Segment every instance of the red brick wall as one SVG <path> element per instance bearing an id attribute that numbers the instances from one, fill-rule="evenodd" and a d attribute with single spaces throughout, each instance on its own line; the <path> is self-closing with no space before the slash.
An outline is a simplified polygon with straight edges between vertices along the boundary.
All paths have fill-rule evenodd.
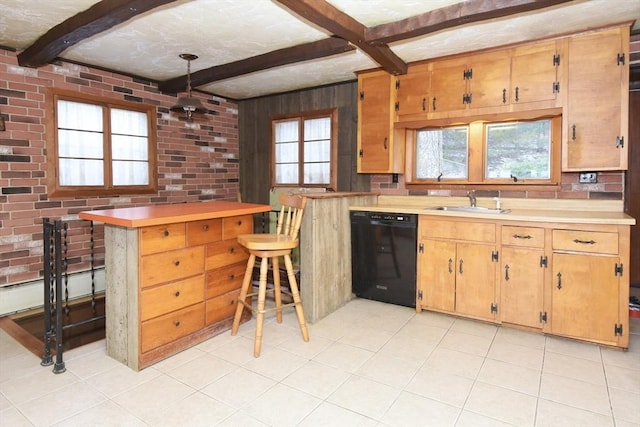
<path id="1" fill-rule="evenodd" d="M 176 97 L 160 94 L 155 83 L 68 63 L 60 63 L 36 69 L 20 67 L 17 63 L 16 52 L 0 50 L 0 115 L 5 119 L 6 131 L 0 131 L 0 286 L 34 280 L 42 276 L 42 217 L 71 221 L 69 253 L 69 271 L 88 268 L 88 236 L 77 219 L 77 213 L 82 210 L 155 204 L 192 202 L 215 199 L 236 200 L 239 186 L 238 139 L 237 105 L 224 99 L 195 93 L 212 113 L 189 124 L 167 109 L 176 102 Z M 51 87 L 67 89 L 98 96 L 156 105 L 158 114 L 158 193 L 150 195 L 51 199 L 48 194 L 46 175 L 45 89 Z M 99 265 L 104 261 L 101 225 L 96 231 Z"/>

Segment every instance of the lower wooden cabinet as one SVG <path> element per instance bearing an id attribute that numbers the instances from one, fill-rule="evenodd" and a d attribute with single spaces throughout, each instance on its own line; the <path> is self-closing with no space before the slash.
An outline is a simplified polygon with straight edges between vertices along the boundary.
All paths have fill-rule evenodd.
<path id="1" fill-rule="evenodd" d="M 628 347 L 628 314 L 629 280 L 627 274 L 629 259 L 629 226 L 590 224 L 535 223 L 483 220 L 474 222 L 462 218 L 442 220 L 442 216 L 421 215 L 419 220 L 417 304 L 416 308 L 450 313 L 466 317 L 521 327 L 542 332 L 624 348 Z"/>

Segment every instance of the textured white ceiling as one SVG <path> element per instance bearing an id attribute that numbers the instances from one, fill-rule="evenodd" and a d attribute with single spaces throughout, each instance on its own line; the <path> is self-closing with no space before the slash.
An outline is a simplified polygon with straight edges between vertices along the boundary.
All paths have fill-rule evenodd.
<path id="1" fill-rule="evenodd" d="M 331 36 L 325 30 L 310 24 L 276 2 L 269 0 L 181 0 L 150 11 L 68 48 L 59 56 L 68 59 L 160 81 L 186 74 L 186 63 L 177 56 L 184 51 L 200 56 L 192 65 L 192 71 L 224 64 L 279 49 L 319 40 Z M 640 18 L 640 0 L 578 0 L 548 9 L 456 28 L 392 44 L 391 49 L 406 62 L 551 36 Z M 200 89 L 225 97 L 241 99 L 355 79 L 355 71 L 378 67 L 376 63 L 359 50 L 331 57 L 275 68 L 201 86 Z M 55 25 L 94 4 L 97 0 L 48 0 L 42 1 L 0 0 L 0 45 L 21 49 L 26 48 Z M 399 20 L 459 2 L 455 0 L 328 0 L 335 6 L 368 27 Z"/>

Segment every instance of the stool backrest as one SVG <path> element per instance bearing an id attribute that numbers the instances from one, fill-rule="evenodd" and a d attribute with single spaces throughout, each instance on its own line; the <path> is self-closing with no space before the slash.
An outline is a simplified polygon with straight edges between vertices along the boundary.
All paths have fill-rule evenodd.
<path id="1" fill-rule="evenodd" d="M 299 195 L 282 195 L 279 200 L 281 205 L 281 209 L 278 218 L 276 233 L 286 235 L 293 239 L 297 239 L 298 233 L 301 225 L 302 217 L 306 203 L 306 197 Z"/>

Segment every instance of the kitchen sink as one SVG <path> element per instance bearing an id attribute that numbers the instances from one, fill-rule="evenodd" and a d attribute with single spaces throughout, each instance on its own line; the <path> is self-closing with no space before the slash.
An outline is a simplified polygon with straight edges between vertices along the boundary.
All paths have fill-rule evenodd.
<path id="1" fill-rule="evenodd" d="M 438 206 L 436 207 L 430 207 L 424 209 L 431 210 L 447 211 L 456 212 L 483 213 L 496 214 L 502 214 L 511 212 L 509 209 L 495 209 L 482 207 L 462 206 Z"/>

